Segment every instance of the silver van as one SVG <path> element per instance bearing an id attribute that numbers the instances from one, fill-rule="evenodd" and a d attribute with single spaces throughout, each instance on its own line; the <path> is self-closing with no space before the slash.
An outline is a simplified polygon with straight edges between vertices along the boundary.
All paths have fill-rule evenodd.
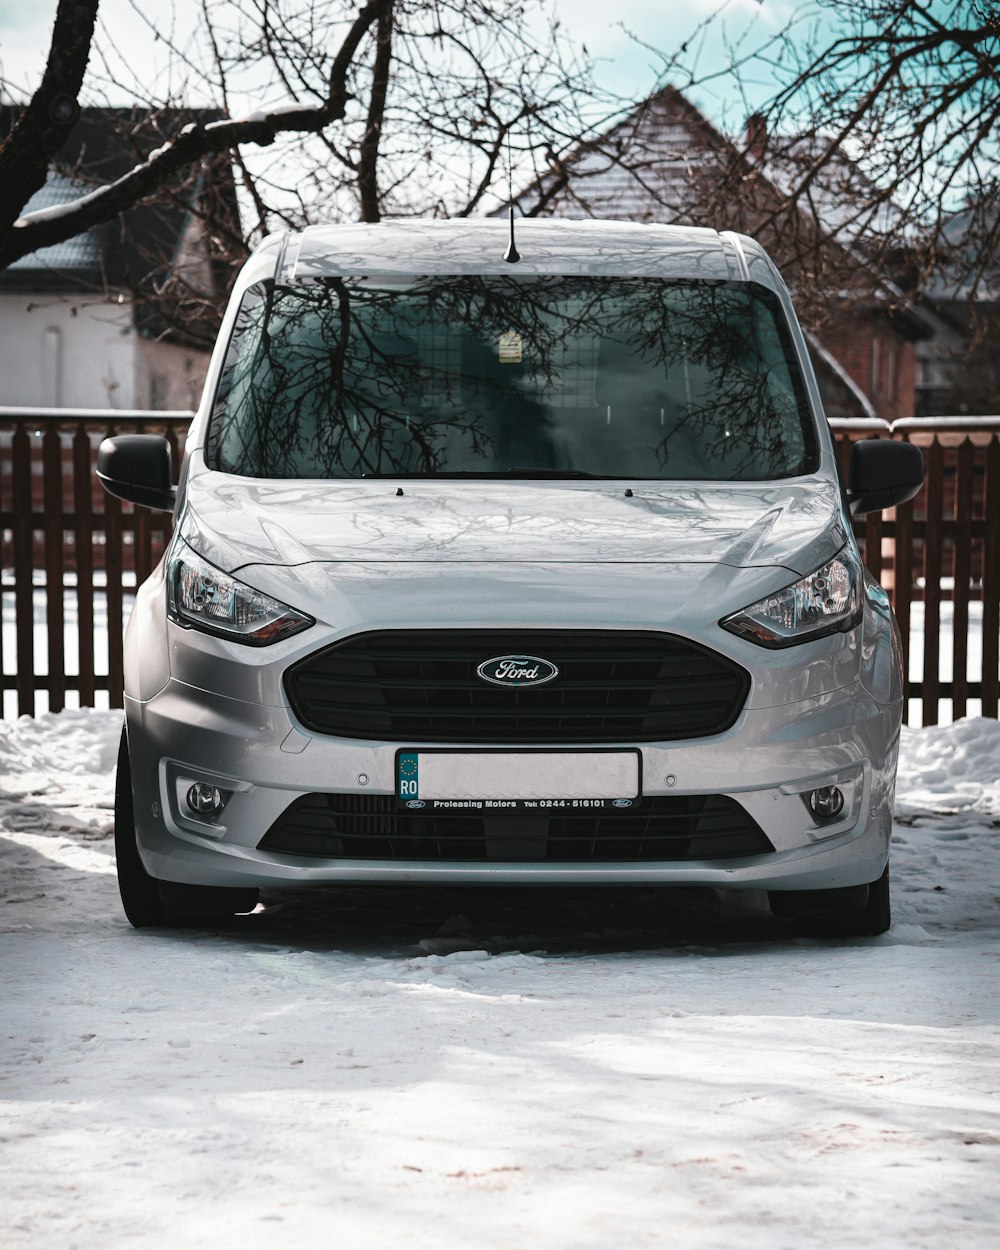
<path id="1" fill-rule="evenodd" d="M 888 857 L 902 696 L 899 637 L 886 595 L 861 565 L 849 517 L 912 498 L 924 476 L 919 450 L 905 444 L 860 441 L 843 482 L 800 329 L 778 270 L 752 238 L 711 229 L 522 219 L 512 254 L 503 221 L 464 221 L 318 227 L 266 238 L 246 264 L 233 293 L 175 487 L 168 443 L 152 435 L 111 437 L 100 447 L 98 476 L 114 496 L 174 513 L 175 529 L 163 561 L 139 591 L 125 641 L 125 709 L 116 801 L 116 850 L 123 906 L 133 926 L 196 923 L 253 909 L 260 889 L 335 883 L 691 884 L 768 892 L 772 909 L 808 932 L 878 934 L 890 925 Z"/>

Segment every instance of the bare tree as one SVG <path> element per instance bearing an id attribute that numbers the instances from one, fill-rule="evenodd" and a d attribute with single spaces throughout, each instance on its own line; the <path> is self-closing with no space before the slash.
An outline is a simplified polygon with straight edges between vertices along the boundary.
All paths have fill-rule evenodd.
<path id="1" fill-rule="evenodd" d="M 785 191 L 783 202 L 771 211 L 774 222 L 801 208 L 842 237 L 887 260 L 905 253 L 911 262 L 910 281 L 920 285 L 956 259 L 956 247 L 961 248 L 973 289 L 1000 260 L 1000 8 L 988 0 L 821 0 L 825 24 L 817 27 L 814 8 L 778 37 L 734 63 L 735 76 L 748 75 L 751 64 L 766 64 L 780 86 L 746 134 L 741 155 L 770 171 Z M 746 180 L 747 171 L 735 164 L 730 169 L 730 186 Z M 966 214 L 960 239 L 953 223 L 958 213 Z"/>
<path id="2" fill-rule="evenodd" d="M 1000 356 L 1000 12 L 994 0 L 825 0 L 802 6 L 780 33 L 766 36 L 750 22 L 728 39 L 724 26 L 726 0 L 686 40 L 659 53 L 661 87 L 615 125 L 570 153 L 552 154 L 548 170 L 519 196 L 523 211 L 728 225 L 760 237 L 793 285 L 800 314 L 812 332 L 837 336 L 850 318 L 875 314 L 915 341 L 925 339 L 936 314 L 942 319 L 931 351 L 963 387 L 941 403 L 981 411 L 995 375 L 983 366 Z M 707 67 L 703 50 L 713 33 L 729 48 L 726 64 Z M 721 102 L 711 120 L 693 105 L 711 94 Z M 934 309 L 913 302 L 926 294 Z M 981 380 L 969 386 L 973 364 Z"/>
<path id="3" fill-rule="evenodd" d="M 480 209 L 512 162 L 521 170 L 543 166 L 547 150 L 567 151 L 612 115 L 619 103 L 596 88 L 587 59 L 580 56 L 547 13 L 547 0 L 397 0 L 379 16 L 366 57 L 354 64 L 347 83 L 354 102 L 339 126 L 273 146 L 266 161 L 247 159 L 243 173 L 264 229 L 278 221 L 297 226 L 325 214 L 377 222 L 383 215 L 467 215 Z M 212 34 L 212 81 L 218 98 L 227 99 L 247 81 L 276 83 L 293 101 L 308 100 L 320 93 L 325 75 L 325 34 L 343 13 L 343 0 L 318 0 L 309 7 L 287 0 L 261 8 L 257 0 L 203 0 L 206 26 Z"/>
<path id="4" fill-rule="evenodd" d="M 835 36 L 801 38 L 801 24 L 771 46 L 770 61 L 782 84 L 746 138 L 741 158 L 777 178 L 785 198 L 767 217 L 775 234 L 791 238 L 795 224 L 812 214 L 878 271 L 892 274 L 910 297 L 925 297 L 937 321 L 927 360 L 945 387 L 924 399 L 933 412 L 996 412 L 996 361 L 1000 352 L 1000 9 L 993 0 L 825 0 L 822 9 L 833 24 Z M 748 175 L 731 163 L 727 185 L 735 189 Z"/>
<path id="5" fill-rule="evenodd" d="M 595 89 L 587 60 L 577 56 L 546 13 L 546 0 L 317 0 L 306 6 L 294 0 L 202 0 L 204 55 L 172 41 L 170 30 L 148 17 L 152 34 L 167 45 L 215 112 L 176 129 L 156 124 L 167 112 L 175 119 L 181 100 L 157 98 L 137 77 L 129 86 L 148 118 L 129 171 L 70 203 L 25 214 L 24 205 L 40 187 L 78 117 L 80 99 L 96 99 L 122 73 L 109 71 L 116 50 L 92 41 L 98 0 L 59 0 L 46 75 L 0 149 L 0 266 L 116 218 L 136 204 L 177 196 L 191 205 L 190 187 L 210 160 L 224 153 L 232 159 L 253 212 L 249 235 L 329 217 L 376 221 L 385 214 L 468 214 L 479 208 L 511 158 L 523 165 L 543 165 L 546 152 L 567 150 L 587 132 L 589 115 L 606 117 L 615 104 Z M 245 252 L 246 238 L 223 240 L 234 253 Z M 217 242 L 230 226 L 206 221 Z M 275 103 L 245 105 L 249 95 Z"/>
<path id="6" fill-rule="evenodd" d="M 617 125 L 571 153 L 550 153 L 549 169 L 522 200 L 525 212 L 607 213 L 609 189 L 632 198 L 635 212 L 703 223 L 711 215 L 763 237 L 783 265 L 795 268 L 799 293 L 826 302 L 847 273 L 850 289 L 859 295 L 866 279 L 895 270 L 913 290 L 940 276 L 943 262 L 962 265 L 962 285 L 972 288 L 1000 264 L 1000 11 L 995 0 L 819 0 L 801 5 L 778 34 L 763 35 L 759 21 L 727 18 L 727 0 L 722 0 L 679 45 L 656 49 L 633 36 L 659 63 L 660 88 Z M 690 105 L 709 95 L 718 101 L 711 121 Z M 723 62 L 706 63 L 705 47 L 714 40 L 728 52 Z"/>

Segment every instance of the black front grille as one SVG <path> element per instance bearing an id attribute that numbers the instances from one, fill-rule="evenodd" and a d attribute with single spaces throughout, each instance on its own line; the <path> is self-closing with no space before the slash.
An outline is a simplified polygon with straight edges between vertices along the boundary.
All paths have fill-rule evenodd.
<path id="1" fill-rule="evenodd" d="M 664 633 L 627 631 L 520 631 L 431 630 L 378 632 L 356 635 L 316 653 L 291 668 L 286 675 L 287 696 L 299 720 L 312 732 L 413 744 L 436 742 L 509 744 L 661 741 L 701 737 L 721 732 L 733 725 L 749 694 L 750 676 L 734 662 L 697 644 Z M 487 683 L 477 676 L 477 667 L 491 657 L 528 654 L 548 660 L 559 668 L 558 676 L 544 685 L 502 688 Z"/>
<path id="2" fill-rule="evenodd" d="M 537 817 L 515 813 L 484 816 L 478 812 L 418 814 L 398 810 L 394 795 L 311 794 L 294 801 L 259 843 L 260 850 L 325 859 L 435 860 L 448 861 L 531 860 L 570 862 L 672 861 L 731 858 L 771 852 L 774 846 L 739 803 L 723 795 L 652 797 L 640 800 L 632 810 Z"/>

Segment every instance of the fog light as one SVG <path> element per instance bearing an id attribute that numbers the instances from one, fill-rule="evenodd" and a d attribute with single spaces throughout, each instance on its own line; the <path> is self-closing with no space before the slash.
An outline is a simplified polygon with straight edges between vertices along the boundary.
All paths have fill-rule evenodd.
<path id="1" fill-rule="evenodd" d="M 811 791 L 808 796 L 808 804 L 811 811 L 819 820 L 829 820 L 839 816 L 844 807 L 844 796 L 841 790 L 835 786 L 827 786 Z"/>
<path id="2" fill-rule="evenodd" d="M 222 791 L 217 787 L 201 782 L 197 782 L 188 789 L 186 797 L 187 806 L 192 813 L 202 819 L 215 817 L 222 810 L 225 801 Z"/>

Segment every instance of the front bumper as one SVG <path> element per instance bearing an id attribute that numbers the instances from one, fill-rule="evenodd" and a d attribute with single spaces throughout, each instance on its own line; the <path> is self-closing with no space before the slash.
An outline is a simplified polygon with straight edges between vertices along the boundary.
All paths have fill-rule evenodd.
<path id="1" fill-rule="evenodd" d="M 859 682 L 811 699 L 743 712 L 733 728 L 710 739 L 641 745 L 643 795 L 723 794 L 741 804 L 769 838 L 775 851 L 736 859 L 622 862 L 484 861 L 480 862 L 320 859 L 263 851 L 257 845 L 285 809 L 302 795 L 317 792 L 393 794 L 396 749 L 413 743 L 382 743 L 308 735 L 295 725 L 287 708 L 226 698 L 170 678 L 160 692 L 148 700 L 125 700 L 139 850 L 147 870 L 157 879 L 197 885 L 291 887 L 338 882 L 528 884 L 692 884 L 768 890 L 832 888 L 866 883 L 878 879 L 887 861 L 901 704 L 879 704 Z M 179 779 L 204 781 L 233 793 L 217 825 L 193 820 L 185 813 Z M 809 815 L 801 793 L 839 779 L 849 779 L 849 801 L 840 819 L 821 826 Z"/>

